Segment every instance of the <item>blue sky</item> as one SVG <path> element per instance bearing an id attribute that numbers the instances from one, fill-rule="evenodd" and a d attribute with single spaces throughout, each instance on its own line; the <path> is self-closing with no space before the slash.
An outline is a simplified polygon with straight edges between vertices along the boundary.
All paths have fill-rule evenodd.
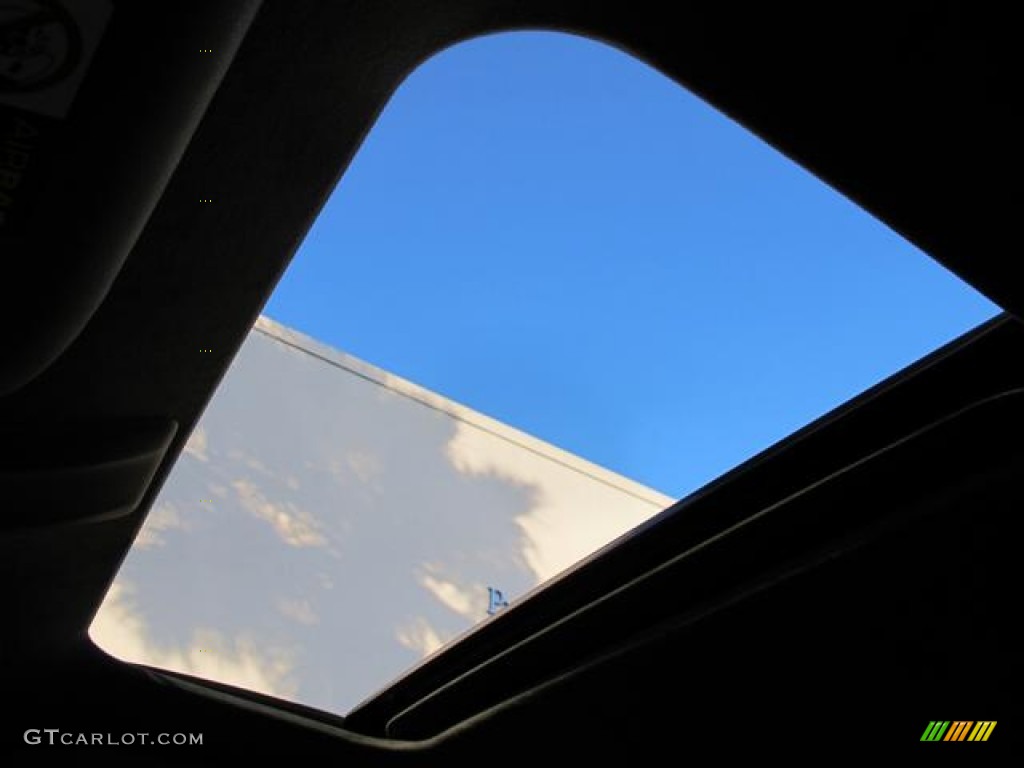
<path id="1" fill-rule="evenodd" d="M 397 91 L 319 217 L 266 308 L 266 315 L 311 336 L 674 497 L 687 493 L 997 312 L 996 308 L 898 236 L 749 133 L 646 65 L 602 44 L 562 34 L 522 32 L 477 39 L 444 51 L 418 68 Z"/>

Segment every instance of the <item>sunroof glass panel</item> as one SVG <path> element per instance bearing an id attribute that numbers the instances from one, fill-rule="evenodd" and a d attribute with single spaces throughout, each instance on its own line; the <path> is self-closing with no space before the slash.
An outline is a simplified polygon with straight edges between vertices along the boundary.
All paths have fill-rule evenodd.
<path id="1" fill-rule="evenodd" d="M 514 33 L 466 42 L 427 61 L 400 88 L 319 217 L 189 441 L 91 629 L 93 639 L 116 656 L 248 687 L 342 714 L 422 658 L 683 496 L 995 313 L 995 307 L 877 221 L 684 90 L 636 60 L 593 41 L 548 33 Z"/>

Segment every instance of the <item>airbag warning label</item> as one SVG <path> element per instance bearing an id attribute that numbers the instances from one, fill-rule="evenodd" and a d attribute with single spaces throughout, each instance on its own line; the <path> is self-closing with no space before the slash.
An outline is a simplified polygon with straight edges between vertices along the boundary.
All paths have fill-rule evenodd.
<path id="1" fill-rule="evenodd" d="M 0 104 L 55 118 L 63 118 L 67 115 L 111 14 L 110 0 L 1 0 L 0 5 Z"/>

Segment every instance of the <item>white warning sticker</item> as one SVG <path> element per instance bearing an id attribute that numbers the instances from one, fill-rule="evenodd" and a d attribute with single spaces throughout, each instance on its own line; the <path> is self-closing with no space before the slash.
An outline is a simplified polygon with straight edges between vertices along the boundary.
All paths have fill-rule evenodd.
<path id="1" fill-rule="evenodd" d="M 64 118 L 68 113 L 111 15 L 112 6 L 109 0 L 0 0 L 0 104 L 55 118 Z"/>

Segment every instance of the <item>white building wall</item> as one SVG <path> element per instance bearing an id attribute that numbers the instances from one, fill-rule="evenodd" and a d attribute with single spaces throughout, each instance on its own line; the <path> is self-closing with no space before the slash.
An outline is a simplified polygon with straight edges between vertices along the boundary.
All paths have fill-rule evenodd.
<path id="1" fill-rule="evenodd" d="M 672 499 L 262 318 L 244 344 L 161 493 L 90 631 L 95 642 L 115 656 L 250 688 L 342 714 L 446 642 L 488 617 L 488 587 L 498 588 L 512 601 L 668 506 Z"/>

